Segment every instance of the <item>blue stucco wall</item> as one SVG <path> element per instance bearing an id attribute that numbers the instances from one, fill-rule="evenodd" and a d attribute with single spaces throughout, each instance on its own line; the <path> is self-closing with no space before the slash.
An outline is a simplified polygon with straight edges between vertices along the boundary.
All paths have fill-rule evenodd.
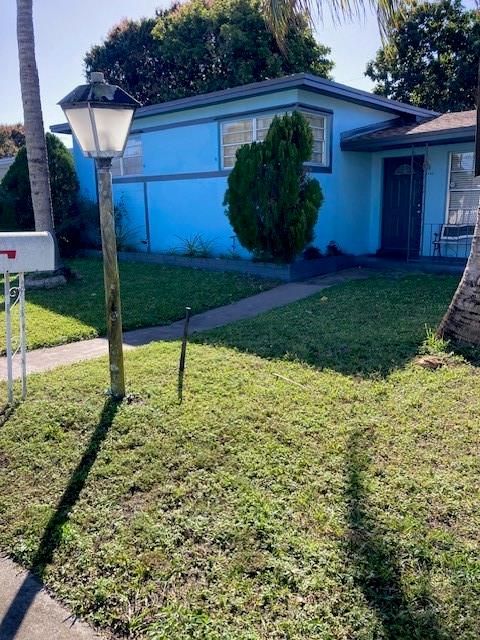
<path id="1" fill-rule="evenodd" d="M 137 250 L 164 251 L 181 248 L 185 241 L 197 234 L 210 243 L 214 252 L 220 255 L 231 250 L 233 232 L 225 215 L 223 204 L 228 172 L 220 170 L 220 119 L 271 109 L 281 111 L 299 103 L 314 109 L 327 110 L 332 113 L 332 172 L 314 172 L 322 187 L 325 199 L 319 214 L 314 243 L 323 250 L 330 241 L 335 241 L 344 251 L 355 254 L 373 253 L 380 247 L 380 234 L 383 158 L 392 155 L 408 155 L 410 150 L 376 153 L 345 152 L 340 149 L 340 137 L 343 132 L 393 118 L 394 114 L 302 90 L 289 90 L 211 106 L 136 119 L 132 131 L 142 135 L 144 170 L 142 176 L 114 180 L 114 199 L 124 204 L 126 213 L 125 226 L 130 229 L 130 245 Z M 449 151 L 446 146 L 430 148 L 430 165 L 426 179 L 425 222 L 437 222 L 444 213 Z M 74 155 L 83 194 L 93 197 L 96 191 L 93 163 L 83 157 L 74 144 Z"/>
<path id="2" fill-rule="evenodd" d="M 231 246 L 233 232 L 226 217 L 222 203 L 226 185 L 226 177 L 219 178 L 182 180 L 159 182 L 152 182 L 148 184 L 148 192 L 150 207 L 150 217 L 152 244 L 152 251 L 161 251 L 173 249 L 182 251 L 187 241 L 192 239 L 195 234 L 200 234 L 204 240 L 210 244 L 211 251 L 217 254 L 227 253 Z"/>
<path id="3" fill-rule="evenodd" d="M 368 225 L 369 212 L 371 204 L 371 153 L 345 152 L 340 149 L 340 137 L 343 132 L 391 119 L 393 115 L 340 100 L 300 91 L 300 102 L 309 104 L 314 107 L 328 109 L 333 112 L 332 153 L 332 173 L 317 175 L 323 190 L 325 201 L 320 211 L 316 231 L 315 244 L 323 250 L 329 241 L 334 241 L 346 252 L 356 254 L 368 253 L 369 244 Z"/>
<path id="4" fill-rule="evenodd" d="M 446 212 L 448 189 L 449 157 L 451 152 L 470 152 L 474 150 L 473 143 L 469 144 L 440 145 L 414 148 L 412 153 L 425 156 L 424 196 L 422 230 L 422 255 L 426 257 L 433 256 L 433 247 L 434 233 L 439 231 L 440 227 L 446 220 Z M 372 153 L 372 172 L 369 232 L 369 253 L 374 253 L 381 246 L 381 221 L 383 178 L 383 160 L 388 157 L 410 157 L 411 148 Z M 459 243 L 452 243 L 449 247 L 447 243 L 442 249 L 442 255 L 449 257 L 467 257 L 469 252 L 470 244 L 466 241 Z"/>
<path id="5" fill-rule="evenodd" d="M 116 184 L 114 190 L 116 203 L 123 201 L 127 214 L 126 226 L 132 230 L 129 244 L 138 251 L 146 251 L 149 247 L 152 252 L 176 251 L 180 253 L 184 250 L 186 243 L 199 233 L 208 244 L 214 254 L 228 253 L 232 246 L 232 230 L 225 215 L 222 201 L 226 186 L 226 177 L 221 178 L 155 181 L 130 184 Z M 149 221 L 149 238 L 147 234 L 147 216 Z"/>
<path id="6" fill-rule="evenodd" d="M 145 175 L 158 175 L 182 173 L 215 171 L 219 170 L 218 127 L 217 122 L 210 122 L 197 125 L 171 128 L 142 135 Z"/>
<path id="7" fill-rule="evenodd" d="M 75 139 L 73 139 L 73 157 L 80 186 L 80 194 L 87 199 L 95 201 L 97 200 L 97 185 L 94 164 L 91 159 L 84 157 L 83 153 L 80 148 Z"/>

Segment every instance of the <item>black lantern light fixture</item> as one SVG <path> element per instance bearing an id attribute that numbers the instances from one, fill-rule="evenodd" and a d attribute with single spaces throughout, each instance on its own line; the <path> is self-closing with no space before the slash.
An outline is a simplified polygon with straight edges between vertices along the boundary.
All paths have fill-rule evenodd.
<path id="1" fill-rule="evenodd" d="M 111 394 L 114 398 L 123 398 L 125 394 L 121 308 L 113 203 L 111 166 L 112 158 L 123 156 L 135 110 L 141 104 L 120 88 L 105 82 L 103 73 L 91 72 L 89 84 L 78 86 L 58 103 L 62 108 L 69 123 L 73 134 L 85 156 L 95 159 L 98 175 L 98 189 L 105 289 L 106 312 L 110 370 Z"/>

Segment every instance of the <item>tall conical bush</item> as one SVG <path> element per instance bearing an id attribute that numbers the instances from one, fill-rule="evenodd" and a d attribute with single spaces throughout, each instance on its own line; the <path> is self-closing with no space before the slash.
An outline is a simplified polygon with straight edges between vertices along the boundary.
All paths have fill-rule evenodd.
<path id="1" fill-rule="evenodd" d="M 304 163 L 311 159 L 313 150 L 313 136 L 309 124 L 302 114 L 295 112 L 280 117 L 275 116 L 264 141 L 242 146 L 237 152 L 235 165 L 229 176 L 224 202 L 230 222 L 241 244 L 258 258 L 290 263 L 303 248 L 313 240 L 313 232 L 318 216 L 318 211 L 323 201 L 322 190 L 317 180 L 312 179 L 305 168 Z"/>

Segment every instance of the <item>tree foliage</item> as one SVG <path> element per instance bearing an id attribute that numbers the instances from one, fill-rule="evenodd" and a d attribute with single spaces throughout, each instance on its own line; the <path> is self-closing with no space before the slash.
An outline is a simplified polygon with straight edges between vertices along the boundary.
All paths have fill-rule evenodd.
<path id="1" fill-rule="evenodd" d="M 303 165 L 311 158 L 313 149 L 313 134 L 307 121 L 298 111 L 292 114 L 274 118 L 264 141 L 242 146 L 237 152 L 235 165 L 228 178 L 228 187 L 224 201 L 230 222 L 242 245 L 258 257 L 289 262 L 313 239 L 313 231 L 323 199 L 323 195 L 319 183 L 314 179 L 310 178 Z"/>
<path id="2" fill-rule="evenodd" d="M 366 8 L 375 10 L 380 31 L 383 35 L 397 13 L 408 0 L 263 0 L 262 9 L 268 25 L 277 40 L 283 47 L 288 29 L 300 19 L 307 18 L 311 23 L 318 19 L 322 20 L 325 13 L 329 14 L 334 24 L 338 24 L 344 21 L 351 21 L 355 19 L 364 19 Z"/>
<path id="3" fill-rule="evenodd" d="M 300 16 L 287 32 L 283 52 L 265 23 L 260 0 L 190 0 L 182 4 L 174 4 L 170 9 L 157 12 L 156 18 L 145 18 L 139 21 L 125 21 L 114 27 L 103 44 L 94 46 L 85 56 L 86 71 L 102 70 L 105 74 L 107 81 L 118 84 L 144 104 L 154 103 L 222 89 L 300 72 L 311 72 L 327 78 L 333 67 L 327 47 L 317 43 L 305 18 Z"/>
<path id="4" fill-rule="evenodd" d="M 366 75 L 376 82 L 375 92 L 388 97 L 441 112 L 462 110 L 475 108 L 478 61 L 480 53 L 480 22 L 476 11 L 463 9 L 460 0 L 442 0 L 438 2 L 413 3 L 402 13 L 398 14 L 393 26 L 388 29 L 386 44 L 377 52 L 376 59 L 368 63 Z"/>
<path id="5" fill-rule="evenodd" d="M 19 123 L 11 125 L 0 124 L 0 158 L 14 156 L 17 152 L 25 143 L 25 137 L 23 125 Z"/>
<path id="6" fill-rule="evenodd" d="M 152 32 L 156 23 L 156 18 L 143 18 L 137 21 L 126 19 L 113 27 L 102 44 L 93 46 L 86 54 L 84 58 L 86 73 L 93 71 L 103 71 L 107 81 L 120 86 L 143 104 L 153 103 L 159 101 L 154 98 L 159 95 L 163 80 L 163 74 L 159 43 L 153 36 Z"/>
<path id="7" fill-rule="evenodd" d="M 69 253 L 74 247 L 78 246 L 80 230 L 82 226 L 81 214 L 78 195 L 79 187 L 71 154 L 58 137 L 47 132 L 46 138 L 52 200 L 56 234 L 63 253 Z M 3 208 L 11 210 L 17 228 L 24 230 L 35 230 L 35 224 L 31 195 L 26 148 L 22 147 L 16 156 L 15 160 L 9 169 L 2 182 L 2 188 Z"/>

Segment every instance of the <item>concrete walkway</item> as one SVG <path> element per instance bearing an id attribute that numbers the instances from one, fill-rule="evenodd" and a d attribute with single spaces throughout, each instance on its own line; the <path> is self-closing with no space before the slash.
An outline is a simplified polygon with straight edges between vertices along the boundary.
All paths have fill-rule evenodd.
<path id="1" fill-rule="evenodd" d="M 29 573 L 21 569 L 10 560 L 5 558 L 0 558 L 0 640 L 100 640 L 101 636 L 97 635 L 89 626 L 73 617 L 64 607 L 52 599 L 43 589 L 41 584 Z"/>
<path id="2" fill-rule="evenodd" d="M 190 333 L 206 331 L 244 319 L 251 318 L 268 311 L 308 297 L 328 287 L 351 280 L 364 278 L 370 275 L 366 269 L 350 269 L 333 274 L 317 277 L 306 282 L 285 284 L 225 306 L 220 307 L 192 316 L 190 320 Z M 29 352 L 27 358 L 27 373 L 36 373 L 50 370 L 59 366 L 91 359 L 108 354 L 108 347 L 106 338 L 96 338 L 48 348 L 37 349 Z M 124 332 L 124 346 L 126 350 L 158 341 L 180 339 L 183 333 L 184 321 L 180 320 L 169 325 L 157 326 Z M 0 357 L 0 380 L 7 380 L 6 357 Z M 14 363 L 14 377 L 18 378 L 20 374 L 19 362 L 17 358 Z"/>

